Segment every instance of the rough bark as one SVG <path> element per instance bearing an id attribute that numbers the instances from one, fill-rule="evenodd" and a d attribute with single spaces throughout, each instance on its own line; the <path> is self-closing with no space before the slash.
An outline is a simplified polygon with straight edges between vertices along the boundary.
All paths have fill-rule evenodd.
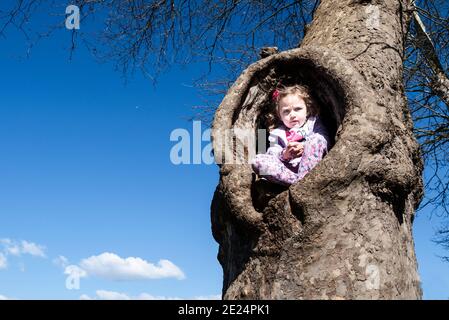
<path id="1" fill-rule="evenodd" d="M 244 128 L 256 129 L 261 126 L 260 117 L 266 110 L 270 90 L 277 80 L 289 78 L 308 84 L 314 91 L 329 129 L 335 138 L 335 143 L 327 156 L 302 180 L 288 188 L 278 186 L 258 180 L 248 164 L 220 164 L 220 178 L 211 207 L 212 230 L 216 241 L 220 244 L 218 257 L 224 272 L 223 299 L 414 299 L 422 297 L 412 235 L 413 214 L 422 197 L 422 164 L 402 86 L 402 57 L 404 36 L 407 31 L 409 19 L 406 1 L 391 0 L 379 1 L 342 1 L 322 0 L 312 24 L 299 48 L 269 56 L 255 63 L 243 72 L 228 92 L 215 114 L 212 135 L 217 163 L 221 162 L 223 131 L 227 129 Z M 367 27 L 368 14 L 375 6 L 379 11 L 379 25 Z M 237 148 L 228 147 L 237 157 L 244 159 L 246 154 Z"/>

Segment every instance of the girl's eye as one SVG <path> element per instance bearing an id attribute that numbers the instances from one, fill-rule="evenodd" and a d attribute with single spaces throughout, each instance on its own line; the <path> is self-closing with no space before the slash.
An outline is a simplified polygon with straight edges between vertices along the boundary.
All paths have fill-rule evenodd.
<path id="1" fill-rule="evenodd" d="M 298 107 L 293 110 L 298 111 L 299 111 L 303 109 L 300 107 Z"/>

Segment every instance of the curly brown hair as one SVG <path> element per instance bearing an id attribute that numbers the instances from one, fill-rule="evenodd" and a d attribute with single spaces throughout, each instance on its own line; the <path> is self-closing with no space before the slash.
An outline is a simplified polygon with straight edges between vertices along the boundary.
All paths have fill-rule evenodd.
<path id="1" fill-rule="evenodd" d="M 279 114 L 279 101 L 284 97 L 291 94 L 296 94 L 300 96 L 304 101 L 306 105 L 307 111 L 307 118 L 313 116 L 317 116 L 319 113 L 319 108 L 317 104 L 310 93 L 310 89 L 305 85 L 296 84 L 291 86 L 284 86 L 278 87 L 274 90 L 272 95 L 273 99 L 273 103 L 272 110 L 266 116 L 266 120 L 270 131 L 279 125 L 281 121 Z"/>

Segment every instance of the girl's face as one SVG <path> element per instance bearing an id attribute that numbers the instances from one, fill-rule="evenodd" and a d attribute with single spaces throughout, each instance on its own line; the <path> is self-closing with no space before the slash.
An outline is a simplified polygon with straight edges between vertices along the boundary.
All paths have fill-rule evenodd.
<path id="1" fill-rule="evenodd" d="M 307 108 L 305 102 L 299 95 L 295 94 L 290 94 L 281 98 L 278 103 L 278 110 L 280 118 L 284 125 L 289 129 L 295 126 L 302 126 L 306 122 L 307 118 Z"/>

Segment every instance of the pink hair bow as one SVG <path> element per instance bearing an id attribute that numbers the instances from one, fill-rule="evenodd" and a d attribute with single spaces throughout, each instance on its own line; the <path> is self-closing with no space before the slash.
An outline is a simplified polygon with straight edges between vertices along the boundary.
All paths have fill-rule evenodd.
<path id="1" fill-rule="evenodd" d="M 280 94 L 278 89 L 275 89 L 273 92 L 272 96 L 272 100 L 274 101 L 278 101 L 277 100 L 279 96 L 279 94 Z"/>

